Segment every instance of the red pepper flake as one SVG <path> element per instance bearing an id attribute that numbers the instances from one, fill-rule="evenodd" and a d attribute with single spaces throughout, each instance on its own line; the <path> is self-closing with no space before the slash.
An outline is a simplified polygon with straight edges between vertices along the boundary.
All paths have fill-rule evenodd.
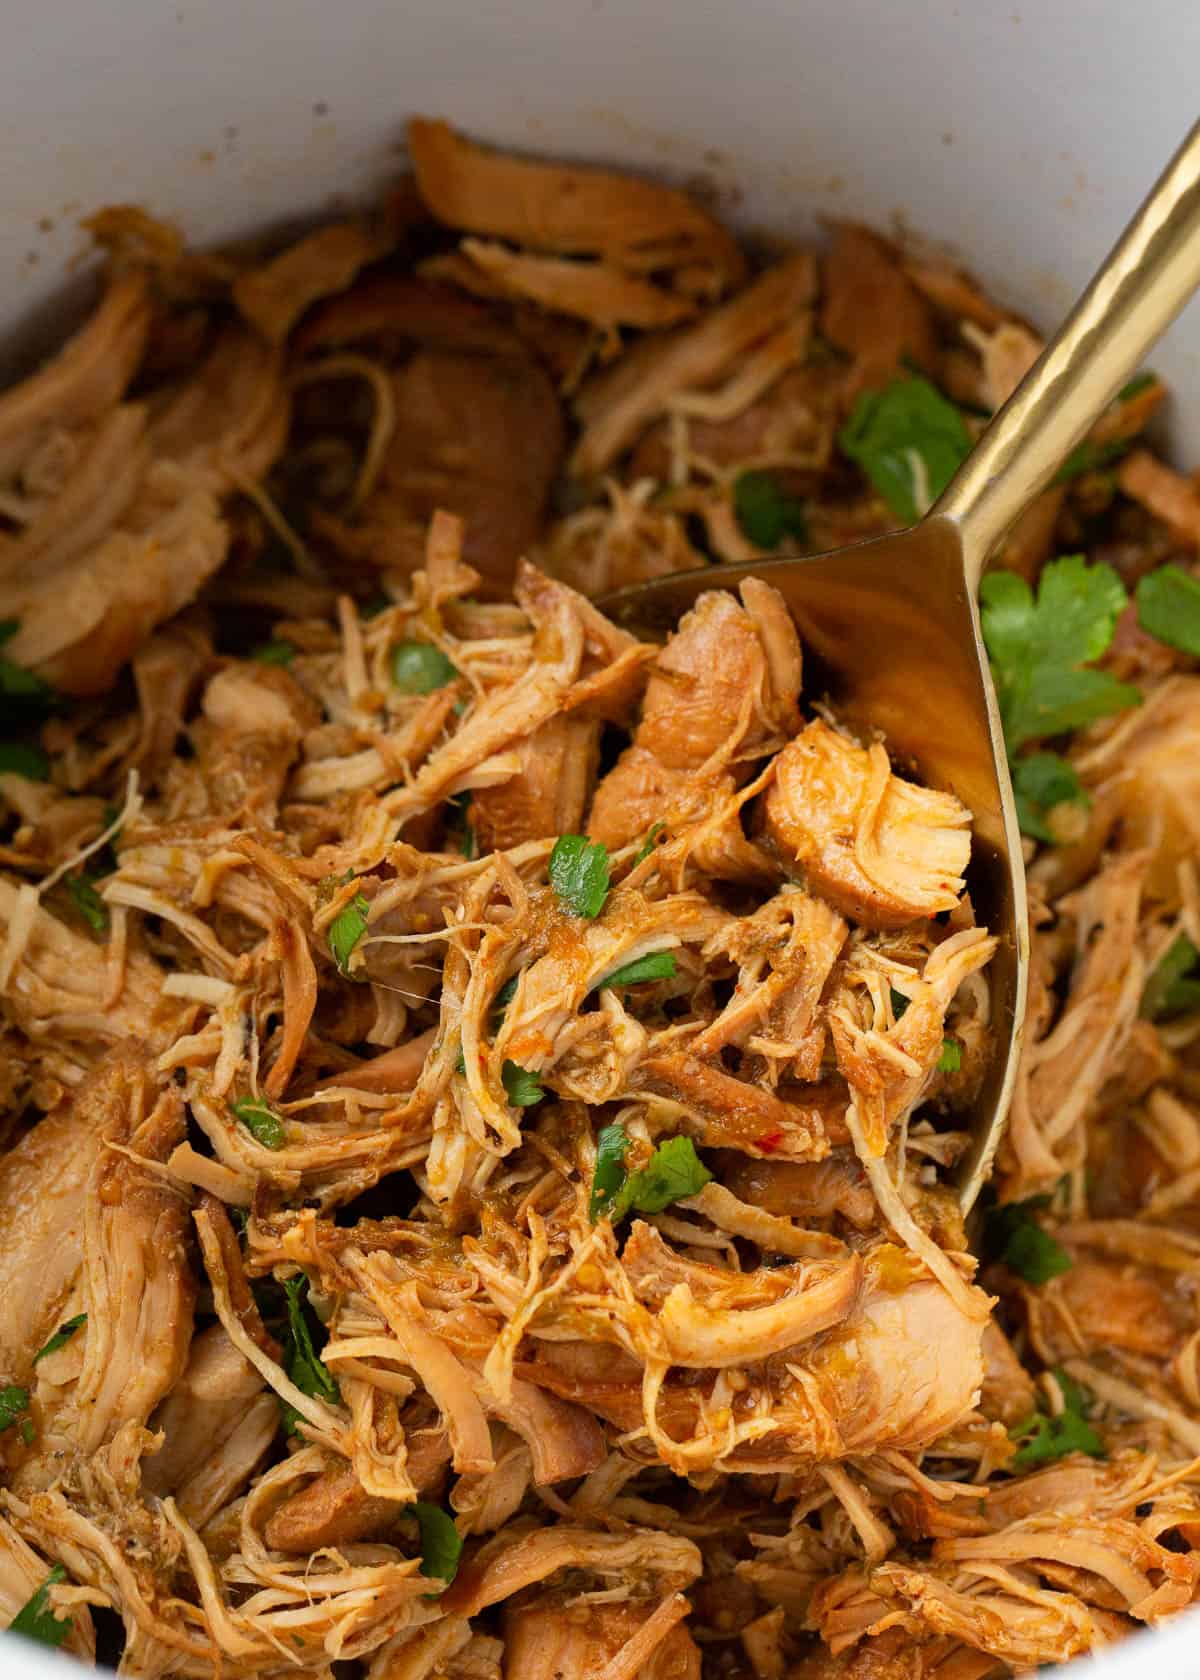
<path id="1" fill-rule="evenodd" d="M 772 1154 L 778 1149 L 784 1138 L 783 1130 L 777 1128 L 764 1133 L 756 1140 L 758 1148 L 767 1154 Z"/>

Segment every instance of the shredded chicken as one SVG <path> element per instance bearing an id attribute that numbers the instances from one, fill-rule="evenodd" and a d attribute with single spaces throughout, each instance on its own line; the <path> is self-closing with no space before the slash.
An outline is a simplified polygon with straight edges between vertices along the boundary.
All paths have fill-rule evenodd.
<path id="1" fill-rule="evenodd" d="M 502 156 L 435 120 L 410 124 L 412 174 L 376 219 L 330 222 L 282 249 L 206 256 L 142 210 L 116 206 L 89 224 L 109 256 L 97 309 L 59 355 L 0 399 L 0 1347 L 0 1621 L 151 1680 L 999 1680 L 1103 1646 L 1190 1605 L 1200 1585 L 1200 1204 L 1198 665 L 1131 603 L 1105 660 L 1142 703 L 1052 740 L 1068 790 L 1029 842 L 1034 980 L 1018 1087 L 989 1210 L 966 1230 L 954 1186 L 994 1038 L 985 901 L 971 898 L 971 812 L 839 721 L 767 574 L 724 589 L 719 565 L 883 532 L 903 516 L 846 432 L 903 380 L 967 439 L 1038 354 L 1038 337 L 969 279 L 852 223 L 761 265 L 686 192 L 606 171 Z M 1092 544 L 1130 584 L 1197 543 L 1196 487 L 1135 444 L 1165 391 L 1146 375 L 1100 418 L 1081 460 L 1013 530 L 1000 558 L 1035 586 L 1051 554 Z M 632 636 L 587 597 L 711 560 L 710 589 L 655 643 Z M 897 458 L 928 489 L 920 438 Z"/>

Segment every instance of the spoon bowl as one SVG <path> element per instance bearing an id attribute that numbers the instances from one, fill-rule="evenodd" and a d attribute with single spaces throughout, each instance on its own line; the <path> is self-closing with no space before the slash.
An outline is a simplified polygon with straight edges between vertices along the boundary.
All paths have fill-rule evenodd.
<path id="1" fill-rule="evenodd" d="M 806 655 L 805 692 L 828 700 L 839 718 L 861 734 L 882 736 L 895 763 L 929 785 L 953 792 L 972 813 L 974 838 L 968 883 L 976 918 L 1000 939 L 990 973 L 992 1054 L 971 1121 L 971 1144 L 959 1168 L 958 1195 L 966 1213 L 990 1174 L 1017 1078 L 1024 1022 L 1029 946 L 1023 855 L 1004 738 L 976 604 L 979 581 L 995 546 L 1138 367 L 1143 357 L 1200 283 L 1200 129 L 1193 129 L 1050 344 L 987 429 L 933 509 L 913 528 L 826 554 L 725 565 L 664 576 L 611 595 L 600 604 L 611 617 L 641 635 L 665 637 L 701 593 L 759 577 L 779 590 L 794 618 Z"/>

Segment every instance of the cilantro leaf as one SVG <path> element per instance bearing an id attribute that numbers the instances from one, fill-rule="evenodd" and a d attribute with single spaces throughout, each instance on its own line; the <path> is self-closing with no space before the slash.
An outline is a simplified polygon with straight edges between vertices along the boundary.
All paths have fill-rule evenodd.
<path id="1" fill-rule="evenodd" d="M 1148 976 L 1138 1011 L 1142 1018 L 1152 1020 L 1164 1019 L 1200 1009 L 1200 976 L 1194 973 L 1200 953 L 1186 934 L 1179 934 Z"/>
<path id="2" fill-rule="evenodd" d="M 656 820 L 648 831 L 646 837 L 634 859 L 633 868 L 637 867 L 648 858 L 655 849 L 658 835 L 665 832 L 665 823 Z"/>
<path id="3" fill-rule="evenodd" d="M 287 1138 L 282 1118 L 267 1102 L 247 1096 L 230 1104 L 231 1112 L 263 1146 L 273 1151 L 286 1147 Z"/>
<path id="4" fill-rule="evenodd" d="M 333 1403 L 340 1401 L 340 1390 L 334 1377 L 318 1357 L 314 1341 L 314 1334 L 320 1337 L 323 1346 L 325 1338 L 324 1331 L 308 1303 L 308 1278 L 302 1273 L 283 1281 L 287 1310 L 287 1324 L 284 1334 L 284 1367 L 290 1379 L 304 1394 Z M 296 1433 L 301 1415 L 292 1407 L 281 1401 L 285 1431 L 289 1434 Z"/>
<path id="5" fill-rule="evenodd" d="M 65 877 L 65 886 L 76 909 L 95 933 L 102 934 L 108 930 L 110 919 L 108 907 L 95 888 L 92 877 L 83 872 Z"/>
<path id="6" fill-rule="evenodd" d="M 648 954 L 614 971 L 599 981 L 597 989 L 618 987 L 656 980 L 673 978 L 676 973 L 676 959 L 670 951 Z"/>
<path id="7" fill-rule="evenodd" d="M 1035 753 L 1019 759 L 1011 766 L 1018 818 L 1022 834 L 1053 844 L 1055 837 L 1046 820 L 1050 811 L 1060 804 L 1074 804 L 1087 808 L 1091 802 L 1074 769 L 1066 760 L 1053 753 Z"/>
<path id="8" fill-rule="evenodd" d="M 589 1204 L 589 1215 L 593 1223 L 600 1217 L 608 1217 L 615 1225 L 630 1212 L 658 1213 L 676 1201 L 696 1195 L 713 1176 L 699 1159 L 690 1137 L 674 1137 L 657 1146 L 644 1167 L 627 1176 L 624 1165 L 630 1142 L 620 1124 L 603 1128 L 598 1139 L 597 1159 Z"/>
<path id="9" fill-rule="evenodd" d="M 295 645 L 286 639 L 274 639 L 259 645 L 252 649 L 249 656 L 254 661 L 269 665 L 290 666 L 297 651 Z"/>
<path id="10" fill-rule="evenodd" d="M 73 1629 L 70 1615 L 60 1620 L 49 1607 L 49 1588 L 67 1579 L 63 1565 L 56 1564 L 38 1588 L 9 1624 L 9 1631 L 52 1648 L 60 1647 Z"/>
<path id="11" fill-rule="evenodd" d="M 42 712 L 50 710 L 57 698 L 54 690 L 36 673 L 0 655 L 0 699 L 6 702 L 5 711 Z M 0 621 L 0 647 L 10 640 L 19 630 L 19 620 Z"/>
<path id="12" fill-rule="evenodd" d="M 1118 392 L 1117 401 L 1123 403 L 1131 400 L 1145 390 L 1159 383 L 1157 374 L 1150 370 L 1145 370 L 1135 376 Z"/>
<path id="13" fill-rule="evenodd" d="M 83 1311 L 61 1324 L 34 1356 L 33 1360 L 34 1364 L 63 1347 L 87 1321 L 87 1314 Z"/>
<path id="14" fill-rule="evenodd" d="M 944 1037 L 937 1068 L 941 1072 L 957 1072 L 961 1068 L 962 1056 L 962 1049 L 960 1043 L 952 1037 Z"/>
<path id="15" fill-rule="evenodd" d="M 398 644 L 392 651 L 392 675 L 394 684 L 405 693 L 424 695 L 446 686 L 458 676 L 458 670 L 442 650 L 427 642 L 407 640 Z"/>
<path id="16" fill-rule="evenodd" d="M 28 1390 L 16 1385 L 9 1385 L 0 1390 L 0 1432 L 12 1427 L 28 1409 L 30 1396 Z"/>
<path id="17" fill-rule="evenodd" d="M 22 742 L 0 743 L 0 774 L 9 773 L 21 776 L 28 780 L 41 782 L 49 779 L 49 761 L 45 753 L 38 747 Z"/>
<path id="18" fill-rule="evenodd" d="M 1130 439 L 1113 438 L 1100 442 L 1085 438 L 1067 457 L 1051 482 L 1055 485 L 1064 485 L 1087 473 L 1103 470 L 1126 454 L 1130 446 Z"/>
<path id="19" fill-rule="evenodd" d="M 904 1015 L 912 1000 L 892 987 L 889 988 L 891 1005 L 894 1018 L 898 1021 Z"/>
<path id="20" fill-rule="evenodd" d="M 533 1106 L 542 1100 L 545 1093 L 536 1073 L 523 1067 L 511 1060 L 505 1060 L 501 1072 L 502 1081 L 508 1102 L 513 1106 L 523 1108 Z"/>
<path id="21" fill-rule="evenodd" d="M 733 485 L 733 505 L 739 527 L 748 540 L 761 549 L 774 550 L 786 535 L 804 543 L 808 537 L 807 521 L 803 505 L 783 489 L 773 475 L 765 471 L 749 470 L 740 474 Z"/>
<path id="22" fill-rule="evenodd" d="M 417 1521 L 420 1533 L 421 1557 L 421 1574 L 440 1580 L 446 1585 L 452 1582 L 456 1575 L 463 1546 L 463 1540 L 450 1516 L 438 1506 L 418 1499 L 409 1508 L 409 1512 Z"/>
<path id="23" fill-rule="evenodd" d="M 589 1202 L 589 1218 L 594 1224 L 615 1198 L 626 1177 L 624 1165 L 630 1141 L 623 1127 L 618 1123 L 603 1127 L 597 1138 L 597 1153 Z"/>
<path id="24" fill-rule="evenodd" d="M 934 504 L 970 451 L 972 441 L 961 413 L 924 377 L 900 378 L 881 391 L 861 393 L 838 439 L 842 452 L 858 464 L 895 515 L 912 524 Z"/>
<path id="25" fill-rule="evenodd" d="M 981 583 L 982 622 L 1010 756 L 1027 740 L 1060 734 L 1140 702 L 1140 691 L 1102 671 L 1084 668 L 1108 649 L 1118 617 L 1126 604 L 1125 590 L 1113 569 L 1102 562 L 1089 566 L 1081 554 L 1053 560 L 1043 571 L 1036 601 L 1027 583 L 1013 572 L 993 571 Z"/>
<path id="26" fill-rule="evenodd" d="M 356 894 L 333 920 L 328 929 L 329 945 L 339 971 L 348 976 L 350 956 L 366 932 L 370 906 L 365 896 L 361 892 Z"/>
<path id="27" fill-rule="evenodd" d="M 1103 1440 L 1084 1415 L 1086 1403 L 1083 1393 L 1061 1369 L 1053 1371 L 1063 1396 L 1065 1410 L 1055 1417 L 1036 1411 L 1010 1430 L 1010 1438 L 1020 1443 L 1018 1450 L 1010 1462 L 1009 1468 L 1020 1471 L 1052 1463 L 1074 1451 L 1084 1452 L 1094 1457 L 1105 1457 Z"/>
<path id="28" fill-rule="evenodd" d="M 1145 631 L 1159 640 L 1192 656 L 1200 657 L 1200 581 L 1178 566 L 1167 564 L 1141 577 L 1135 593 L 1139 626 Z"/>
<path id="29" fill-rule="evenodd" d="M 591 842 L 583 835 L 565 835 L 556 840 L 549 861 L 548 871 L 550 883 L 559 899 L 571 913 L 592 920 L 600 914 L 608 894 L 610 882 L 610 868 L 606 844 Z"/>
<path id="30" fill-rule="evenodd" d="M 1072 1268 L 1073 1262 L 1061 1244 L 1041 1227 L 1034 1215 L 1050 1207 L 1052 1197 L 1043 1195 L 994 1207 L 987 1214 L 984 1232 L 984 1249 L 988 1257 L 999 1260 L 1030 1284 L 1041 1285 Z"/>

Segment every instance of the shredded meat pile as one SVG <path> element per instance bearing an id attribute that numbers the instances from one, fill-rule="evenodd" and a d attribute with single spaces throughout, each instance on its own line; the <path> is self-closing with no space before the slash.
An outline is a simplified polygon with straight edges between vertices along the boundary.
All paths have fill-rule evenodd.
<path id="1" fill-rule="evenodd" d="M 0 1623 L 131 1675 L 398 1680 L 994 1680 L 1089 1651 L 1190 1604 L 1200 1585 L 1200 979 L 1200 667 L 1184 641 L 1150 634 L 1123 589 L 1161 570 L 1190 601 L 1200 492 L 1134 442 L 1164 394 L 1152 375 L 1134 383 L 1008 539 L 999 562 L 1027 594 L 1070 547 L 1118 592 L 1108 636 L 1083 651 L 1115 714 L 1009 737 L 1030 836 L 1035 968 L 1027 1048 L 991 1207 L 967 1233 L 953 1188 L 990 1039 L 987 934 L 966 893 L 971 814 L 829 714 L 779 596 L 761 580 L 723 591 L 718 562 L 830 547 L 920 514 L 1038 351 L 1036 336 L 955 271 L 853 225 L 758 267 L 707 209 L 663 185 L 492 154 L 437 121 L 410 124 L 412 172 L 373 219 L 324 226 L 268 260 L 188 250 L 175 231 L 126 206 L 91 220 L 106 257 L 101 302 L 60 354 L 0 401 Z M 610 587 L 709 562 L 714 582 L 661 647 L 635 640 L 591 604 Z"/>

